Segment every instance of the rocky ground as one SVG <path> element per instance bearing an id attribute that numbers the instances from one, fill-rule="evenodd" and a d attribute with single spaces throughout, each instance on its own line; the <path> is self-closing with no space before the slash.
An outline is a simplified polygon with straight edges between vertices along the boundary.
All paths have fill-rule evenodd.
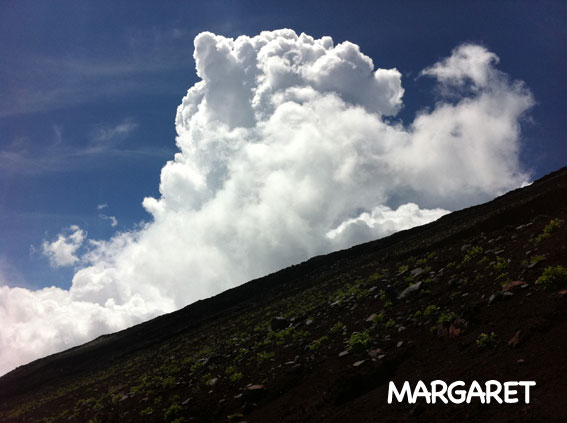
<path id="1" fill-rule="evenodd" d="M 319 257 L 138 326 L 21 367 L 0 378 L 0 422 L 213 422 L 402 421 L 567 422 L 567 169 L 560 170 L 526 188 L 515 191 L 486 204 L 448 215 L 437 222 L 345 251 Z M 535 380 L 530 404 L 483 405 L 477 401 L 462 405 L 387 404 L 388 381 L 431 381 L 439 378 L 446 381 Z"/>

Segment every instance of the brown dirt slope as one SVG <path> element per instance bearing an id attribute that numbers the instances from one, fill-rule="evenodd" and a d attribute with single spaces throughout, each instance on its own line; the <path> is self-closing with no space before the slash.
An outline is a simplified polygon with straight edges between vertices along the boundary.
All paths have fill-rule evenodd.
<path id="1" fill-rule="evenodd" d="M 23 366 L 0 378 L 0 422 L 218 422 L 235 421 L 262 422 L 354 421 L 493 422 L 567 422 L 567 244 L 567 169 L 561 169 L 525 188 L 508 193 L 491 202 L 454 213 L 428 225 L 304 262 L 134 327 Z M 493 404 L 427 405 L 423 399 L 416 404 L 387 404 L 388 381 L 429 382 L 438 378 L 447 381 L 536 380 L 530 404 Z"/>

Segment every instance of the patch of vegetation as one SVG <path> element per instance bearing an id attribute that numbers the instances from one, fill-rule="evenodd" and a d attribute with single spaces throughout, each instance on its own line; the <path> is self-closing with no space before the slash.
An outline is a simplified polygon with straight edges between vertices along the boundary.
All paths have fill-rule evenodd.
<path id="1" fill-rule="evenodd" d="M 271 359 L 275 356 L 274 352 L 260 352 L 258 353 L 257 354 L 257 358 L 258 364 L 261 364 L 263 362 Z"/>
<path id="2" fill-rule="evenodd" d="M 483 253 L 483 251 L 482 247 L 478 246 L 469 249 L 462 261 L 462 264 L 466 264 L 471 262 L 473 259 L 477 257 Z"/>
<path id="3" fill-rule="evenodd" d="M 368 332 L 364 331 L 365 332 L 357 332 L 352 334 L 349 340 L 349 350 L 355 352 L 362 352 L 366 350 L 370 344 L 371 338 Z"/>
<path id="4" fill-rule="evenodd" d="M 140 416 L 148 416 L 152 414 L 154 410 L 153 409 L 152 407 L 148 407 L 146 408 L 140 412 Z"/>
<path id="5" fill-rule="evenodd" d="M 315 351 L 319 349 L 322 345 L 324 343 L 328 341 L 328 337 L 326 336 L 322 336 L 322 337 L 316 340 L 311 344 L 310 343 L 309 348 L 311 351 Z"/>
<path id="6" fill-rule="evenodd" d="M 498 341 L 498 337 L 493 331 L 489 334 L 485 333 L 481 333 L 477 339 L 476 342 L 477 346 L 483 348 L 495 346 Z"/>
<path id="7" fill-rule="evenodd" d="M 345 327 L 344 323 L 338 322 L 330 329 L 330 334 L 337 334 L 343 332 L 343 331 Z"/>
<path id="8" fill-rule="evenodd" d="M 182 408 L 179 404 L 175 403 L 174 403 L 165 411 L 164 418 L 166 423 L 180 423 L 184 421 L 184 420 L 181 415 L 182 413 Z"/>
<path id="9" fill-rule="evenodd" d="M 310 332 L 306 330 L 302 330 L 298 331 L 295 331 L 292 336 L 293 340 L 302 340 L 310 336 Z"/>
<path id="10" fill-rule="evenodd" d="M 264 344 L 269 344 L 274 343 L 278 345 L 283 345 L 286 337 L 292 335 L 295 330 L 295 326 L 291 326 L 283 330 L 277 331 L 269 331 L 265 340 L 264 339 Z"/>
<path id="11" fill-rule="evenodd" d="M 426 318 L 432 317 L 436 315 L 438 311 L 438 307 L 435 305 L 429 305 L 423 312 L 423 316 Z"/>
<path id="12" fill-rule="evenodd" d="M 172 387 L 176 385 L 176 382 L 175 377 L 171 376 L 168 376 L 162 380 L 161 384 L 164 389 L 167 389 Z"/>
<path id="13" fill-rule="evenodd" d="M 495 270 L 500 271 L 498 272 L 503 272 L 508 268 L 509 264 L 509 260 L 505 259 L 504 257 L 498 256 L 497 259 L 497 261 L 494 266 Z"/>
<path id="14" fill-rule="evenodd" d="M 546 239 L 550 238 L 553 233 L 558 231 L 563 225 L 564 224 L 564 220 L 558 218 L 556 219 L 552 219 L 545 227 L 542 233 L 536 238 L 536 242 L 540 242 Z"/>
<path id="15" fill-rule="evenodd" d="M 236 371 L 230 375 L 229 378 L 231 382 L 237 382 L 243 378 L 243 374 L 240 372 L 236 372 Z"/>
<path id="16" fill-rule="evenodd" d="M 559 265 L 560 266 L 551 266 L 546 268 L 541 276 L 537 279 L 536 284 L 541 284 L 547 289 L 558 289 L 562 287 L 567 285 L 567 268 Z"/>
<path id="17" fill-rule="evenodd" d="M 394 320 L 390 318 L 386 323 L 385 326 L 386 328 L 390 328 L 394 326 L 395 324 L 395 320 Z"/>
<path id="18" fill-rule="evenodd" d="M 457 315 L 455 313 L 451 312 L 446 312 L 448 313 L 442 313 L 439 317 L 437 322 L 442 325 L 447 326 L 455 320 L 457 319 Z"/>

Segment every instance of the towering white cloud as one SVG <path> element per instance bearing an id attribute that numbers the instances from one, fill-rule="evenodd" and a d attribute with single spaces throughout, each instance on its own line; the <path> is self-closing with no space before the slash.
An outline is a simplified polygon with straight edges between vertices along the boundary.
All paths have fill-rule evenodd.
<path id="1" fill-rule="evenodd" d="M 7 371 L 15 365 L 174 309 L 308 257 L 352 245 L 436 219 L 449 210 L 484 201 L 529 180 L 519 164 L 520 119 L 534 101 L 521 82 L 513 81 L 495 68 L 498 57 L 481 46 L 463 45 L 454 50 L 451 56 L 423 71 L 424 77 L 435 77 L 442 97 L 433 110 L 420 112 L 411 124 L 390 124 L 385 116 L 395 116 L 402 106 L 402 75 L 395 69 L 375 69 L 373 62 L 349 41 L 335 45 L 329 36 L 317 40 L 287 29 L 231 39 L 205 32 L 196 37 L 194 55 L 200 81 L 190 88 L 178 109 L 176 120 L 178 154 L 161 169 L 160 198 L 146 198 L 143 203 L 153 220 L 134 231 L 121 233 L 107 241 L 91 241 L 69 291 L 52 287 L 37 291 L 0 287 L 0 317 L 5 328 L 0 333 L 0 371 Z"/>

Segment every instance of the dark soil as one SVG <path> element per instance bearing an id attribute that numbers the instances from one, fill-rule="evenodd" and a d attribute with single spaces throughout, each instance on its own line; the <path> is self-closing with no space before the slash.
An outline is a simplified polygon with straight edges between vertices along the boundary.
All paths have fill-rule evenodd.
<path id="1" fill-rule="evenodd" d="M 433 223 L 340 252 L 317 257 L 148 322 L 23 366 L 0 378 L 0 422 L 248 422 L 388 422 L 411 421 L 434 422 L 567 422 L 567 277 L 544 281 L 540 278 L 549 267 L 567 266 L 567 169 L 562 169 L 523 189 L 513 191 L 489 203 L 450 214 Z M 388 382 L 436 381 L 536 381 L 529 403 L 496 404 L 428 405 L 422 399 L 416 404 L 387 404 Z M 408 287 L 420 288 L 402 299 L 397 296 Z M 274 317 L 286 318 L 278 322 L 278 331 L 269 330 Z"/>

